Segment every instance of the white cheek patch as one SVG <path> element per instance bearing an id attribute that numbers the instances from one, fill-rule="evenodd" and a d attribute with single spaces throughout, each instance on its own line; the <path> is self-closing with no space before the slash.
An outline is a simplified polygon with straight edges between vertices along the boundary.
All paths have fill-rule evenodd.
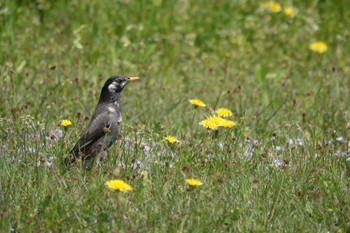
<path id="1" fill-rule="evenodd" d="M 117 88 L 117 86 L 116 82 L 112 82 L 108 87 L 108 90 L 111 92 L 115 92 Z"/>

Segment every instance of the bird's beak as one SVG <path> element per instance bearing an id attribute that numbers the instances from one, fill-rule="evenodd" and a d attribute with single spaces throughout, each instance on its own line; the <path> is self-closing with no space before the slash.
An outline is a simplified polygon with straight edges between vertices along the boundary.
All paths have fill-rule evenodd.
<path id="1" fill-rule="evenodd" d="M 138 77 L 128 77 L 128 81 L 136 81 L 141 79 Z"/>

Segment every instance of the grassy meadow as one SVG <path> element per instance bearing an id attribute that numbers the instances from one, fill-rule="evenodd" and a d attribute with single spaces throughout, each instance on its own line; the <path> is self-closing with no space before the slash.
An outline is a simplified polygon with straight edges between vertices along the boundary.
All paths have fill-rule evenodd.
<path id="1" fill-rule="evenodd" d="M 125 0 L 59 0 L 5 0 L 0 2 L 0 232 L 325 232 L 350 232 L 350 31 L 350 2 L 346 0 L 265 1 L 237 0 L 170 1 L 162 0 L 133 1 Z M 122 94 L 123 116 L 123 137 L 108 152 L 108 156 L 103 162 L 89 170 L 82 168 L 81 163 L 71 167 L 65 167 L 61 161 L 84 131 L 93 112 L 105 80 L 112 75 L 139 76 L 143 80 L 127 85 Z M 198 123 L 214 115 L 217 108 L 226 108 L 232 111 L 233 115 L 224 118 L 238 124 L 214 129 L 206 128 Z M 116 179 L 122 180 L 133 188 L 128 192 L 120 192 L 108 189 L 104 182 Z M 191 178 L 201 181 L 201 186 L 191 187 L 184 181 Z M 188 101 L 197 98 L 205 103 L 206 107 L 197 107 Z M 179 141 L 172 144 L 165 140 L 166 136 L 174 136 Z M 60 123 L 66 118 L 73 124 L 65 128 Z"/>

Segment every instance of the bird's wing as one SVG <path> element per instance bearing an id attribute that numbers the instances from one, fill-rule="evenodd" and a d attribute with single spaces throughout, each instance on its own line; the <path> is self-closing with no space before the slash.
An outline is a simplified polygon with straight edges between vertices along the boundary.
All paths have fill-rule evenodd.
<path id="1" fill-rule="evenodd" d="M 90 150 L 92 145 L 94 145 L 96 141 L 100 140 L 101 138 L 105 136 L 106 132 L 105 133 L 104 128 L 110 128 L 111 124 L 111 115 L 107 113 L 101 113 L 93 118 L 88 127 L 84 135 L 83 134 L 71 151 L 70 154 L 74 155 L 75 157 L 79 155 L 79 151 L 87 155 L 91 152 Z"/>

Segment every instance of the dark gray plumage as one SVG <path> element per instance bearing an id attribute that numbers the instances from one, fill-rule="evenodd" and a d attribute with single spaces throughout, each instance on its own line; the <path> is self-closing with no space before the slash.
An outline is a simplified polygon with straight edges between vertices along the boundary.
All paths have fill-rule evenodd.
<path id="1" fill-rule="evenodd" d="M 74 163 L 79 157 L 85 160 L 103 159 L 105 152 L 117 139 L 121 129 L 122 117 L 120 94 L 124 87 L 131 81 L 138 80 L 138 77 L 127 77 L 113 76 L 106 81 L 101 91 L 100 98 L 90 122 L 84 134 L 83 134 L 65 159 L 65 163 L 68 164 Z"/>

